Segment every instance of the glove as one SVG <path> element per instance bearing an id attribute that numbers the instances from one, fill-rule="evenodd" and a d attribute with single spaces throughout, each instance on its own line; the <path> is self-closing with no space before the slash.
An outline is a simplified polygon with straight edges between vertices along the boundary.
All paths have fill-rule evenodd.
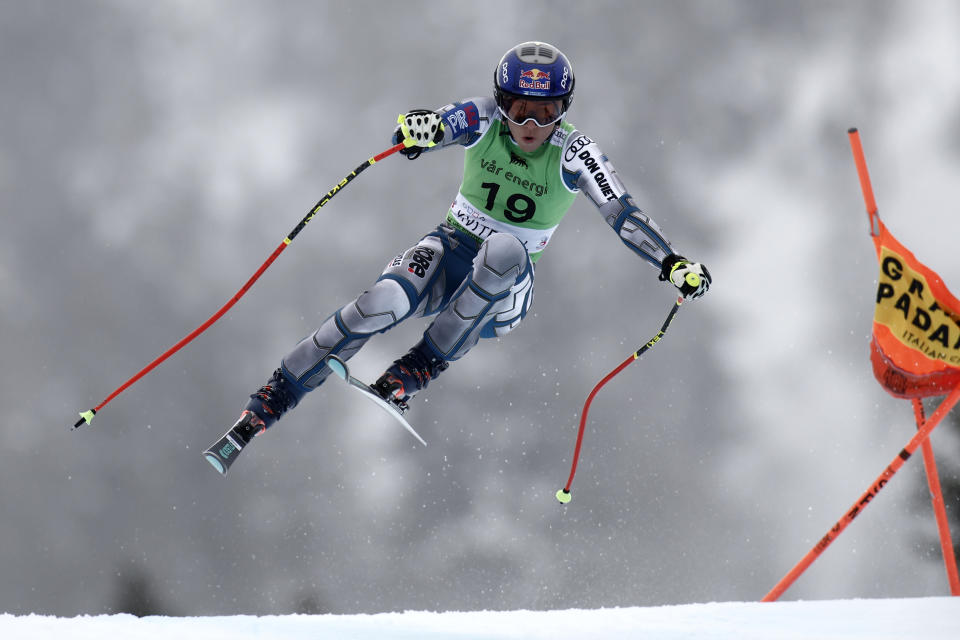
<path id="1" fill-rule="evenodd" d="M 662 261 L 662 269 L 659 277 L 660 281 L 669 281 L 679 289 L 684 298 L 690 297 L 697 298 L 706 293 L 712 281 L 711 275 L 706 267 L 699 263 L 692 263 L 678 254 L 670 254 Z"/>
<path id="2" fill-rule="evenodd" d="M 394 134 L 394 144 L 403 142 L 407 147 L 399 152 L 412 160 L 417 158 L 427 148 L 434 146 L 444 138 L 444 128 L 440 115 L 432 111 L 424 109 L 416 109 L 397 117 L 398 126 Z"/>

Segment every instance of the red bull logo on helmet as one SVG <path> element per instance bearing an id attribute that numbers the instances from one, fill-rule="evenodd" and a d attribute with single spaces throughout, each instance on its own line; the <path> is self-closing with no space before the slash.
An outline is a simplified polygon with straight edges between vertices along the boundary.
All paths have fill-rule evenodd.
<path id="1" fill-rule="evenodd" d="M 522 69 L 519 75 L 518 85 L 522 89 L 549 91 L 551 87 L 550 71 L 545 71 L 538 68 Z"/>

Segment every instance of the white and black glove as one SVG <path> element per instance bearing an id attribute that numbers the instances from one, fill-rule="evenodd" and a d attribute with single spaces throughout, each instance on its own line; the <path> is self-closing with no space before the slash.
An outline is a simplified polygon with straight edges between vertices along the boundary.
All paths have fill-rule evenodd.
<path id="1" fill-rule="evenodd" d="M 698 298 L 707 292 L 712 282 L 711 276 L 707 268 L 699 263 L 693 263 L 678 254 L 670 254 L 662 261 L 662 269 L 659 277 L 660 281 L 668 281 L 678 288 L 683 297 Z"/>
<path id="2" fill-rule="evenodd" d="M 433 147 L 443 139 L 444 133 L 443 123 L 440 115 L 430 110 L 422 109 L 415 109 L 398 117 L 398 126 L 394 134 L 394 145 L 402 142 L 407 146 L 399 152 L 412 160 L 417 158 L 426 148 Z"/>

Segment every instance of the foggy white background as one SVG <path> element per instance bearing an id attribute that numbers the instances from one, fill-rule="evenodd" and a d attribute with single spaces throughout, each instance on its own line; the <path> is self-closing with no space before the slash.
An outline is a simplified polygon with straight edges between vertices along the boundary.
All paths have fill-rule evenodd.
<path id="1" fill-rule="evenodd" d="M 0 612 L 69 615 L 131 610 L 172 615 L 199 615 L 642 606 L 761 598 L 818 540 L 895 456 L 914 431 L 910 404 L 890 398 L 872 379 L 867 353 L 877 266 L 845 130 L 859 126 L 882 217 L 896 236 L 950 284 L 960 276 L 957 236 L 960 7 L 954 2 L 814 2 L 756 1 L 547 3 L 224 1 L 134 2 L 0 1 L 0 353 L 4 362 L 0 392 Z M 605 387 L 594 403 L 570 506 L 561 507 L 552 496 L 567 478 L 580 409 L 591 386 L 656 332 L 674 297 L 655 272 L 623 246 L 584 197 L 574 205 L 538 266 L 533 314 L 508 338 L 482 343 L 419 397 L 410 418 L 431 445 L 425 449 L 337 384 L 326 385 L 250 447 L 226 480 L 215 475 L 199 453 L 228 427 L 293 344 L 373 282 L 389 259 L 440 223 L 459 183 L 463 152 L 455 148 L 410 162 L 396 156 L 368 170 L 330 202 L 226 318 L 102 410 L 91 427 L 70 433 L 77 412 L 91 407 L 223 305 L 324 193 L 365 159 L 386 148 L 398 112 L 490 92 L 494 65 L 506 49 L 530 38 L 552 42 L 569 56 L 578 75 L 570 121 L 600 143 L 641 207 L 661 224 L 677 251 L 709 266 L 715 285 L 705 298 L 684 306 L 663 342 Z M 918 455 L 783 598 L 792 599 L 947 595 L 928 503 Z M 426 324 L 416 320 L 372 341 L 351 363 L 355 374 L 371 380 L 416 341 Z"/>

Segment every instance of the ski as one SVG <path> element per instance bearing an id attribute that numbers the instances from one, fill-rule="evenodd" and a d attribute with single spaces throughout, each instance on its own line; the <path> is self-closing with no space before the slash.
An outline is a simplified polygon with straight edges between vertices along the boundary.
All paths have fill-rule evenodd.
<path id="1" fill-rule="evenodd" d="M 326 363 L 337 377 L 346 382 L 351 388 L 356 390 L 402 425 L 407 431 L 423 445 L 428 445 L 403 416 L 400 409 L 377 394 L 371 386 L 350 375 L 347 363 L 335 355 L 331 355 L 326 358 Z"/>
<path id="2" fill-rule="evenodd" d="M 219 474 L 225 475 L 232 464 L 237 458 L 243 447 L 242 442 L 228 431 L 223 436 L 204 451 L 204 457 Z"/>
<path id="3" fill-rule="evenodd" d="M 262 422 L 255 418 L 253 412 L 245 411 L 235 425 L 203 452 L 204 457 L 217 472 L 225 476 L 242 451 L 254 436 L 262 430 Z M 401 409 L 378 395 L 370 386 L 350 375 L 347 364 L 337 356 L 331 355 L 326 359 L 326 363 L 335 375 L 376 405 L 398 422 L 415 438 L 426 447 L 426 442 L 403 417 Z M 260 425 L 259 431 L 255 425 Z"/>
<path id="4" fill-rule="evenodd" d="M 245 410 L 236 424 L 202 453 L 204 457 L 219 474 L 226 475 L 230 467 L 239 456 L 241 451 L 257 433 L 257 429 L 253 424 L 254 413 Z"/>

